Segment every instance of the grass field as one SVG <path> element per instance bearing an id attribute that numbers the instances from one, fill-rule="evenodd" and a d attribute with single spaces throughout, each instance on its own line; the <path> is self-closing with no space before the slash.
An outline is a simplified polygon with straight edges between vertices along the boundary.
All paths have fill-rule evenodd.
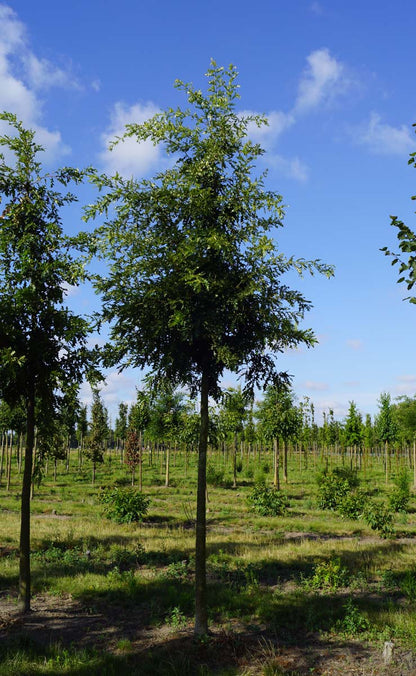
<path id="1" fill-rule="evenodd" d="M 142 524 L 117 524 L 105 518 L 98 497 L 100 485 L 130 484 L 129 474 L 116 457 L 98 468 L 96 486 L 91 486 L 91 471 L 87 464 L 78 471 L 75 451 L 68 472 L 61 466 L 55 483 L 50 472 L 36 490 L 32 503 L 32 566 L 33 612 L 22 620 L 17 611 L 18 551 L 20 476 L 14 472 L 10 489 L 0 488 L 1 525 L 0 542 L 0 674 L 175 674 L 186 675 L 231 674 L 407 674 L 416 673 L 416 528 L 416 501 L 412 499 L 407 513 L 394 514 L 395 535 L 384 540 L 362 520 L 343 519 L 335 512 L 318 509 L 316 475 L 320 468 L 319 458 L 301 470 L 299 457 L 289 457 L 289 484 L 281 486 L 290 503 L 285 516 L 264 517 L 251 512 L 246 498 L 251 494 L 258 461 L 244 459 L 237 488 L 230 488 L 231 468 L 225 467 L 225 486 L 208 486 L 208 563 L 209 615 L 212 635 L 198 642 L 193 637 L 193 568 L 196 459 L 191 454 L 185 471 L 182 454 L 171 457 L 170 486 L 166 488 L 162 456 L 144 464 L 143 491 L 150 499 L 149 513 Z M 361 489 L 378 501 L 388 496 L 392 486 L 385 486 L 383 465 L 375 463 L 361 477 Z M 213 454 L 209 465 L 222 468 L 223 460 Z M 388 641 L 392 643 L 392 659 L 382 657 Z M 261 466 L 271 465 L 271 458 L 262 457 Z"/>

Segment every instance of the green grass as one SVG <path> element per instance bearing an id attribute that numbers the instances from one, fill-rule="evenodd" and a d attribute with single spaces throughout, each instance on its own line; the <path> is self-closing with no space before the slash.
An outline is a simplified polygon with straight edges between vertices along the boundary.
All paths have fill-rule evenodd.
<path id="1" fill-rule="evenodd" d="M 154 456 L 154 464 L 143 466 L 144 493 L 150 498 L 149 512 L 143 523 L 117 524 L 105 518 L 98 497 L 99 486 L 129 485 L 129 473 L 114 457 L 98 468 L 96 486 L 92 486 L 88 463 L 78 473 L 75 452 L 68 473 L 60 463 L 56 483 L 50 471 L 37 489 L 32 504 L 32 593 L 65 599 L 71 598 L 86 613 L 120 617 L 135 616 L 137 634 L 155 631 L 167 638 L 144 658 L 136 638 L 122 622 L 102 645 L 92 640 L 78 650 L 69 641 L 40 643 L 23 632 L 10 631 L 0 649 L 0 674 L 129 674 L 140 653 L 141 674 L 240 674 L 236 654 L 247 649 L 243 644 L 228 663 L 217 636 L 237 636 L 226 627 L 243 626 L 257 641 L 261 631 L 270 632 L 288 645 L 301 640 L 309 632 L 378 643 L 391 638 L 408 649 L 416 649 L 416 568 L 416 518 L 414 497 L 408 515 L 395 515 L 396 538 L 381 540 L 363 520 L 342 519 L 336 512 L 318 510 L 316 476 L 320 466 L 319 461 L 300 471 L 298 457 L 290 458 L 288 486 L 281 486 L 290 503 L 288 513 L 280 517 L 261 517 L 250 511 L 247 499 L 252 489 L 257 463 L 252 459 L 244 464 L 237 489 L 220 486 L 208 487 L 207 518 L 208 522 L 207 553 L 209 617 L 216 636 L 203 648 L 205 657 L 201 660 L 201 648 L 192 643 L 194 527 L 196 488 L 196 457 L 189 457 L 186 479 L 181 454 L 171 459 L 171 487 L 165 488 L 162 458 Z M 2 528 L 0 546 L 0 602 L 15 598 L 18 575 L 18 537 L 21 476 L 14 472 L 10 492 L 0 487 Z M 378 500 L 387 500 L 391 486 L 385 486 L 382 465 L 361 472 L 361 488 Z M 212 456 L 209 461 L 224 468 L 223 458 Z M 225 481 L 231 477 L 231 458 L 225 468 Z M 270 458 L 262 458 L 259 465 L 272 464 Z M 220 653 L 225 663 L 220 668 L 216 661 Z M 179 649 L 182 641 L 187 649 Z"/>

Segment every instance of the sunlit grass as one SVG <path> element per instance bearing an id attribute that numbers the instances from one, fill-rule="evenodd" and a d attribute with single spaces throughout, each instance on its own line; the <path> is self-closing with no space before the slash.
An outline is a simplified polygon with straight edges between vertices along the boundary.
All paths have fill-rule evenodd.
<path id="1" fill-rule="evenodd" d="M 236 619 L 248 627 L 265 628 L 288 640 L 306 631 L 338 633 L 359 629 L 357 618 L 364 617 L 369 624 L 365 638 L 374 641 L 390 638 L 416 648 L 416 572 L 416 518 L 414 498 L 408 514 L 395 516 L 396 539 L 381 540 L 363 520 L 342 519 L 336 512 L 321 511 L 317 506 L 315 477 L 321 465 L 318 457 L 300 470 L 299 457 L 293 457 L 289 466 L 289 483 L 281 487 L 289 499 L 289 510 L 284 517 L 262 517 L 250 511 L 247 499 L 252 489 L 255 461 L 244 462 L 236 490 L 230 487 L 232 475 L 230 457 L 225 471 L 225 486 L 208 486 L 207 519 L 207 561 L 210 622 L 219 627 L 231 626 Z M 196 458 L 189 460 L 185 479 L 183 457 L 178 455 L 171 459 L 170 487 L 166 487 L 162 455 L 154 457 L 154 465 L 144 464 L 142 488 L 151 501 L 145 523 L 117 524 L 104 518 L 97 494 L 101 486 L 130 484 L 130 476 L 115 456 L 98 468 L 96 484 L 92 487 L 90 466 L 86 465 L 79 472 L 74 454 L 68 474 L 60 463 L 56 482 L 51 467 L 36 491 L 32 503 L 32 593 L 71 598 L 87 609 L 111 608 L 113 604 L 140 612 L 148 627 L 170 627 L 177 623 L 192 625 L 196 486 Z M 0 674 L 55 673 L 58 665 L 60 673 L 100 673 L 104 658 L 91 651 L 71 651 L 54 645 L 39 656 L 33 647 L 9 647 Z M 0 593 L 15 596 L 18 574 L 18 538 L 21 477 L 14 473 L 10 491 L 0 487 L 1 527 Z M 348 576 L 348 589 L 310 589 L 307 584 L 321 564 L 339 559 Z M 130 639 L 121 637 L 120 647 L 105 658 L 105 673 L 129 673 Z M 382 467 L 369 468 L 361 486 L 381 500 L 388 495 Z M 346 616 L 345 601 L 347 596 L 357 604 L 356 616 Z M 143 673 L 161 673 L 151 660 Z M 224 466 L 224 457 L 212 455 L 209 461 Z M 183 671 L 192 674 L 192 660 Z M 270 457 L 261 459 L 262 464 L 272 465 Z M 265 477 L 271 483 L 270 471 Z"/>

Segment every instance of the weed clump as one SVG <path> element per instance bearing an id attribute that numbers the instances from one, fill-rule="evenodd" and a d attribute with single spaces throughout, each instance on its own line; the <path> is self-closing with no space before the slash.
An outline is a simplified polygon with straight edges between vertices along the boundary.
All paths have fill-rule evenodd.
<path id="1" fill-rule="evenodd" d="M 364 508 L 363 517 L 367 524 L 383 538 L 387 538 L 394 535 L 393 517 L 393 513 L 385 504 L 377 503 L 372 500 L 368 500 Z"/>
<path id="2" fill-rule="evenodd" d="M 411 496 L 411 491 L 410 489 L 411 481 L 408 470 L 404 469 L 394 480 L 395 487 L 389 499 L 389 507 L 394 512 L 401 512 L 406 513 L 408 510 L 409 503 Z"/>
<path id="3" fill-rule="evenodd" d="M 288 509 L 289 504 L 287 498 L 281 492 L 274 488 L 268 487 L 263 483 L 261 483 L 256 485 L 248 499 L 248 503 L 252 511 L 262 516 L 281 516 L 286 514 Z"/>
<path id="4" fill-rule="evenodd" d="M 339 557 L 334 557 L 326 561 L 321 562 L 315 565 L 313 573 L 311 577 L 302 579 L 304 587 L 308 590 L 315 591 L 320 590 L 333 591 L 340 588 L 348 586 L 349 582 L 349 577 L 348 570 L 343 566 Z"/>
<path id="5" fill-rule="evenodd" d="M 142 521 L 148 510 L 150 499 L 146 496 L 132 488 L 108 487 L 100 490 L 98 497 L 99 501 L 104 505 L 104 512 L 109 519 L 119 523 L 129 523 Z"/>
<path id="6" fill-rule="evenodd" d="M 318 490 L 318 505 L 320 509 L 333 510 L 337 510 L 348 494 L 358 488 L 359 482 L 356 471 L 345 467 L 337 467 L 332 470 L 326 469 L 317 476 Z"/>

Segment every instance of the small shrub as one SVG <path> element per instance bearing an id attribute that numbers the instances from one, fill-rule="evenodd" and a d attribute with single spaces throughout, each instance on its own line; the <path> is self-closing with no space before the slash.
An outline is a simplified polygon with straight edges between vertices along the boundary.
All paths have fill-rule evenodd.
<path id="1" fill-rule="evenodd" d="M 254 478 L 254 484 L 256 485 L 263 484 L 263 486 L 266 482 L 266 476 L 263 470 L 259 469 L 254 472 L 253 480 Z"/>
<path id="2" fill-rule="evenodd" d="M 415 602 L 416 596 L 416 576 L 414 570 L 408 570 L 405 574 L 399 585 L 402 593 L 410 600 Z"/>
<path id="3" fill-rule="evenodd" d="M 148 497 L 132 488 L 108 487 L 101 490 L 99 494 L 99 500 L 104 506 L 104 512 L 108 518 L 118 523 L 128 523 L 141 521 L 147 513 L 150 501 Z"/>
<path id="4" fill-rule="evenodd" d="M 370 622 L 361 612 L 351 599 L 348 599 L 343 607 L 345 612 L 343 619 L 339 621 L 336 625 L 338 629 L 351 636 L 353 636 L 368 631 L 370 628 Z"/>
<path id="5" fill-rule="evenodd" d="M 395 487 L 389 499 L 389 507 L 394 512 L 402 512 L 404 513 L 408 511 L 409 502 L 411 497 L 411 489 L 410 491 L 411 480 L 408 471 L 405 469 L 398 475 L 394 481 Z"/>
<path id="6" fill-rule="evenodd" d="M 216 468 L 212 465 L 208 465 L 206 474 L 206 478 L 207 484 L 216 487 L 218 487 L 222 485 L 224 481 L 224 471 Z"/>
<path id="7" fill-rule="evenodd" d="M 187 626 L 187 620 L 185 616 L 178 606 L 176 606 L 170 611 L 166 617 L 166 623 L 174 629 L 181 629 Z"/>
<path id="8" fill-rule="evenodd" d="M 288 505 L 289 504 L 286 496 L 274 488 L 268 487 L 264 484 L 257 484 L 248 499 L 248 502 L 252 511 L 262 516 L 281 516 L 287 513 Z"/>
<path id="9" fill-rule="evenodd" d="M 313 574 L 310 578 L 303 579 L 303 585 L 310 590 L 318 590 L 323 589 L 329 591 L 348 586 L 349 580 L 349 575 L 347 569 L 341 565 L 341 561 L 339 557 L 335 557 L 323 562 L 316 564 Z"/>
<path id="10" fill-rule="evenodd" d="M 318 491 L 318 505 L 320 509 L 337 510 L 342 501 L 348 493 L 357 488 L 358 488 L 359 482 L 356 471 L 345 467 L 337 467 L 330 471 L 326 470 L 317 475 Z"/>
<path id="11" fill-rule="evenodd" d="M 393 514 L 386 505 L 375 502 L 371 500 L 367 500 L 363 514 L 363 517 L 367 524 L 383 538 L 388 538 L 394 534 L 393 518 Z"/>
<path id="12" fill-rule="evenodd" d="M 246 479 L 252 480 L 254 476 L 254 469 L 252 465 L 250 465 L 246 468 L 245 475 L 248 478 Z"/>
<path id="13" fill-rule="evenodd" d="M 190 563 L 186 560 L 171 563 L 167 568 L 166 573 L 166 577 L 170 579 L 183 582 L 189 580 L 192 574 L 192 571 L 190 567 Z"/>
<path id="14" fill-rule="evenodd" d="M 241 459 L 238 459 L 236 462 L 236 469 L 237 473 L 241 473 L 241 472 L 243 468 L 243 463 Z"/>
<path id="15" fill-rule="evenodd" d="M 366 496 L 362 491 L 358 489 L 359 490 L 351 491 L 344 495 L 341 499 L 338 506 L 338 510 L 341 515 L 346 518 L 354 519 L 358 519 L 362 514 L 365 508 L 366 500 Z"/>

